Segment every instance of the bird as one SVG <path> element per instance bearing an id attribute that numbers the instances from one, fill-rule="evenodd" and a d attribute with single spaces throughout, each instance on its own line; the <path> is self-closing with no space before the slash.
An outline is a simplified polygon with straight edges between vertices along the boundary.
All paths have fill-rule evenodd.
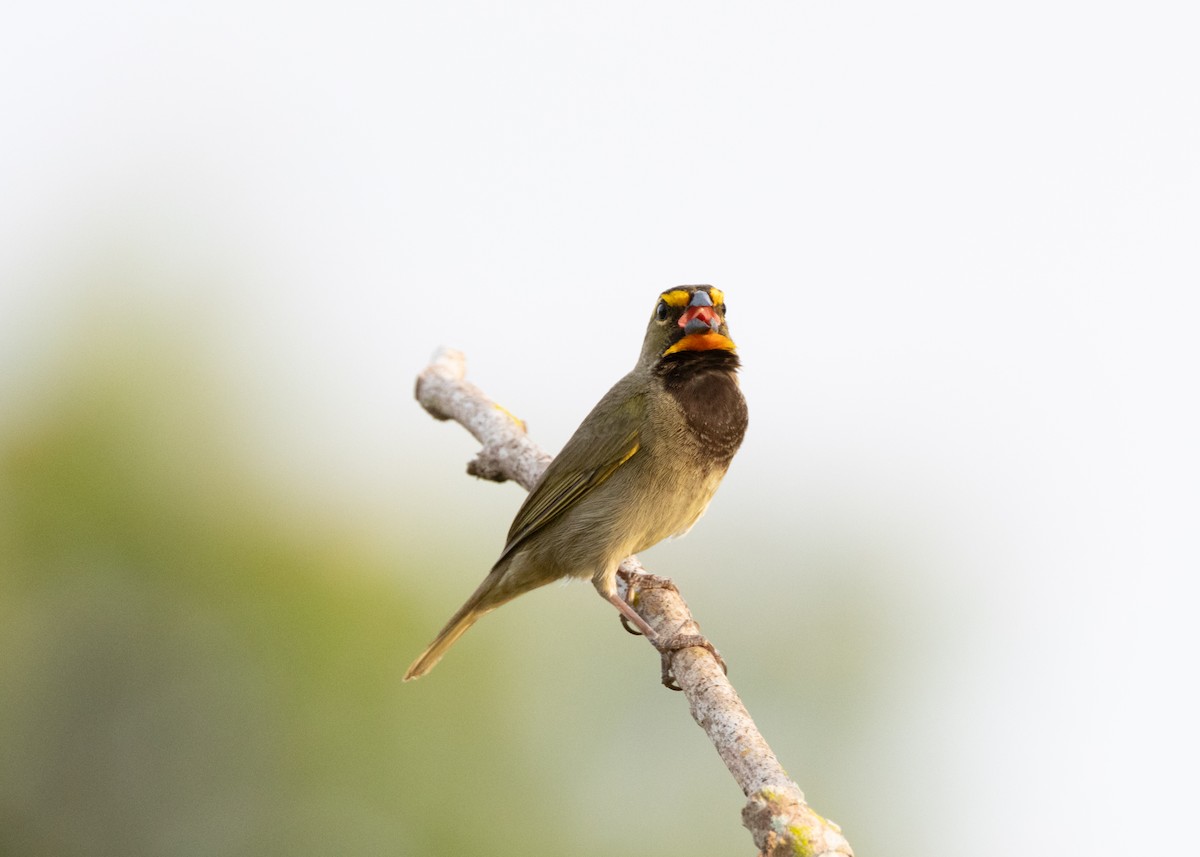
<path id="1" fill-rule="evenodd" d="M 701 636 L 662 639 L 617 592 L 616 577 L 621 560 L 669 538 L 685 534 L 705 512 L 745 435 L 749 413 L 736 376 L 741 363 L 727 325 L 724 293 L 711 285 L 686 285 L 667 289 L 658 296 L 636 365 L 601 398 L 547 468 L 516 513 L 501 554 L 487 576 L 404 675 L 405 682 L 426 675 L 449 649 L 480 617 L 520 595 L 560 578 L 590 578 L 599 594 L 651 641 L 664 656 L 664 683 L 668 683 L 668 652 L 696 644 L 717 652 Z"/>

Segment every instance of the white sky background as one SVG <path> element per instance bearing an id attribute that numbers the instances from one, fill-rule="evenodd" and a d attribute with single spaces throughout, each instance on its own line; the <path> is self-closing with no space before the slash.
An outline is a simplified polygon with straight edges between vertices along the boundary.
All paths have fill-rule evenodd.
<path id="1" fill-rule="evenodd" d="M 1194 811 L 1197 570 L 1197 238 L 1200 234 L 1200 62 L 1187 4 L 1081 3 L 259 4 L 25 4 L 0 16 L 0 336 L 5 392 L 36 385 L 31 354 L 63 345 L 54 335 L 81 310 L 69 278 L 106 264 L 130 272 L 118 299 L 194 315 L 233 369 L 269 466 L 311 490 L 322 486 L 368 505 L 422 458 L 413 480 L 459 473 L 463 452 L 414 454 L 453 430 L 426 419 L 410 401 L 411 378 L 438 343 L 467 349 L 474 379 L 527 420 L 546 447 L 556 449 L 603 391 L 633 363 L 656 293 L 676 283 L 711 282 L 726 290 L 753 428 L 715 509 L 723 539 L 802 541 L 826 524 L 903 530 L 914 541 L 919 587 L 972 603 L 970 646 L 930 628 L 946 687 L 913 709 L 881 752 L 910 770 L 936 759 L 935 783 L 871 782 L 863 793 L 894 802 L 887 813 L 922 818 L 927 841 L 896 853 L 1010 853 L 1013 844 L 1107 853 L 1175 843 Z"/>

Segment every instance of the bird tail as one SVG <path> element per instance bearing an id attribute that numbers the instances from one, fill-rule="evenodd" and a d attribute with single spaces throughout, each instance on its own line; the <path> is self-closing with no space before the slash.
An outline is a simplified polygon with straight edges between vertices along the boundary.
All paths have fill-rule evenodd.
<path id="1" fill-rule="evenodd" d="M 473 598 L 459 610 L 439 633 L 435 639 L 411 665 L 402 679 L 408 681 L 421 677 L 430 671 L 441 659 L 449 648 L 485 613 L 490 612 L 491 608 L 479 609 Z"/>
<path id="2" fill-rule="evenodd" d="M 431 671 L 448 650 L 478 619 L 523 593 L 544 584 L 547 580 L 535 578 L 533 583 L 514 581 L 511 556 L 501 559 L 466 602 L 452 617 L 430 645 L 411 665 L 404 676 L 404 681 L 416 679 Z"/>
<path id="3" fill-rule="evenodd" d="M 438 663 L 448 649 L 480 618 L 518 595 L 521 590 L 500 588 L 509 565 L 505 562 L 497 564 L 457 612 L 453 615 L 434 640 L 409 668 L 404 677 L 405 682 L 424 676 Z"/>

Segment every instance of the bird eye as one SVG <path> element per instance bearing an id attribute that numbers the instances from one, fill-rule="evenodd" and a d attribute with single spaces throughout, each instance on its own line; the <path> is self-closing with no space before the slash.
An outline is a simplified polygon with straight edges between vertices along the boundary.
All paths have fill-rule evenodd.
<path id="1" fill-rule="evenodd" d="M 661 322 L 667 318 L 668 312 L 668 306 L 664 301 L 660 301 L 656 309 L 656 319 Z"/>

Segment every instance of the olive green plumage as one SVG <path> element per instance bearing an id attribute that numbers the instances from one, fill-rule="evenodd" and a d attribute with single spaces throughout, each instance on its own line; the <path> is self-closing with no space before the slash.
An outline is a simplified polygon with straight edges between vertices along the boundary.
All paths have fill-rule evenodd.
<path id="1" fill-rule="evenodd" d="M 406 673 L 406 681 L 424 675 L 479 617 L 523 593 L 563 577 L 591 578 L 599 593 L 633 619 L 634 615 L 615 595 L 615 574 L 622 559 L 689 529 L 704 512 L 741 441 L 747 424 L 746 407 L 736 380 L 738 361 L 726 324 L 723 293 L 709 286 L 680 286 L 660 294 L 636 366 L 600 400 L 552 462 L 520 508 L 512 524 L 504 550 L 487 577 Z"/>

